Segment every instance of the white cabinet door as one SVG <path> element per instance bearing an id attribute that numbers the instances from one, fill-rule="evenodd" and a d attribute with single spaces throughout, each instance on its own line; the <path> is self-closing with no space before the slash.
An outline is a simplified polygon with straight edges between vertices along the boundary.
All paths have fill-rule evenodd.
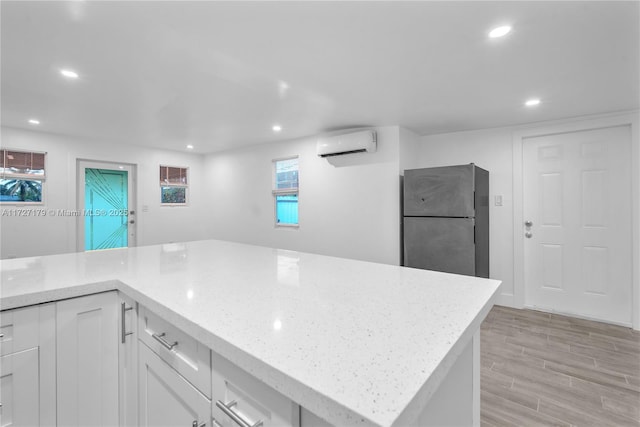
<path id="1" fill-rule="evenodd" d="M 39 375 L 39 366 L 38 347 L 0 357 L 0 404 L 0 426 L 40 426 Z"/>
<path id="2" fill-rule="evenodd" d="M 186 380 L 140 340 L 139 345 L 139 404 L 140 426 L 158 427 L 165 426 L 177 427 L 210 426 L 211 414 L 211 401 Z"/>
<path id="3" fill-rule="evenodd" d="M 23 417 L 29 420 L 34 416 L 38 416 L 40 427 L 52 426 L 56 425 L 55 318 L 55 303 L 49 303 L 9 310 L 0 312 L 0 362 L 2 373 L 2 385 L 0 393 L 0 426 L 28 424 Z M 34 377 L 37 382 L 36 393 L 32 391 Z M 36 365 L 31 365 L 35 357 Z M 29 408 L 26 413 L 24 408 Z"/>
<path id="4" fill-rule="evenodd" d="M 59 426 L 114 426 L 119 424 L 118 391 L 118 311 L 117 306 L 118 298 L 116 292 L 107 292 L 58 302 L 56 319 L 57 341 L 57 410 Z"/>
<path id="5" fill-rule="evenodd" d="M 137 403 L 138 390 L 137 359 L 138 338 L 137 329 L 137 303 L 123 294 L 119 293 L 118 308 L 120 317 L 119 322 L 119 393 L 120 427 L 138 426 Z"/>

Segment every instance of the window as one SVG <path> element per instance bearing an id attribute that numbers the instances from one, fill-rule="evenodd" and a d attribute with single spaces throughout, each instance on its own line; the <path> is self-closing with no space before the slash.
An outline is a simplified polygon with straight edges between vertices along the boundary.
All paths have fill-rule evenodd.
<path id="1" fill-rule="evenodd" d="M 298 157 L 279 160 L 274 160 L 274 188 L 273 192 L 275 204 L 275 218 L 276 226 L 298 226 Z"/>
<path id="2" fill-rule="evenodd" d="M 9 203 L 42 203 L 43 196 L 43 184 L 45 180 L 45 153 L 41 152 L 30 152 L 2 149 L 1 151 L 0 192 L 0 202 Z"/>
<path id="3" fill-rule="evenodd" d="M 187 176 L 188 172 L 187 168 L 167 166 L 160 165 L 161 205 L 186 205 L 187 201 L 188 180 Z"/>

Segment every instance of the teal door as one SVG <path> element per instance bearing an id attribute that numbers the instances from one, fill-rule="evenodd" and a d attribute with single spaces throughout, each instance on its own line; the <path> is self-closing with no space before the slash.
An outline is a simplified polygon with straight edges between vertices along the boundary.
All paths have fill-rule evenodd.
<path id="1" fill-rule="evenodd" d="M 103 169 L 85 168 L 84 211 L 84 230 L 85 250 L 107 249 L 124 247 L 128 247 L 128 171 L 123 171 Z"/>

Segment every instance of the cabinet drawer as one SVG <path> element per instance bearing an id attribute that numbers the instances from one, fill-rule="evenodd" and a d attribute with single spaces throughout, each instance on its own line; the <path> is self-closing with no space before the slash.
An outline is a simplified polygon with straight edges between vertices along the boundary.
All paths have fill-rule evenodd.
<path id="1" fill-rule="evenodd" d="M 45 304 L 9 310 L 0 311 L 0 355 L 5 355 L 39 346 L 42 333 L 41 329 L 41 316 L 43 322 L 53 320 L 49 318 L 54 315 L 55 311 L 52 304 Z M 49 340 L 54 338 L 43 336 L 43 338 Z"/>
<path id="2" fill-rule="evenodd" d="M 139 312 L 139 325 L 138 329 L 139 339 L 149 346 L 158 356 L 171 366 L 209 398 L 211 398 L 211 350 L 188 334 L 177 328 L 144 307 L 140 305 Z"/>
<path id="3" fill-rule="evenodd" d="M 142 342 L 139 346 L 139 402 L 140 426 L 144 427 L 167 426 L 202 426 L 209 427 L 211 415 L 211 401 L 161 359 L 157 355 Z"/>
<path id="4" fill-rule="evenodd" d="M 224 427 L 237 427 L 237 425 L 255 425 L 262 422 L 262 427 L 296 427 L 300 426 L 299 406 L 287 398 L 217 354 L 212 352 L 212 360 L 213 416 L 216 423 Z"/>

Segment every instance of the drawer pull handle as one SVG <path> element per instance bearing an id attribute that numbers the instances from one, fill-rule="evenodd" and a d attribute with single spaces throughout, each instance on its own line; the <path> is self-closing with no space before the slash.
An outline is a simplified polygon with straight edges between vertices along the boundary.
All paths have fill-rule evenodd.
<path id="1" fill-rule="evenodd" d="M 248 422 L 231 408 L 237 404 L 237 401 L 232 401 L 227 404 L 223 403 L 220 399 L 216 401 L 216 406 L 220 409 L 230 418 L 237 424 L 241 427 L 259 427 L 263 425 L 263 421 L 261 419 L 253 424 Z"/>
<path id="2" fill-rule="evenodd" d="M 152 334 L 152 337 L 156 340 L 164 347 L 168 350 L 172 350 L 174 347 L 178 345 L 178 344 L 177 340 L 172 343 L 170 343 L 164 338 L 166 334 L 164 332 L 160 334 Z"/>
<path id="3" fill-rule="evenodd" d="M 133 307 L 128 307 L 127 309 L 125 302 L 121 302 L 121 340 L 122 344 L 125 344 L 126 340 L 126 336 L 131 335 L 134 333 L 132 332 L 128 332 L 126 331 L 125 322 L 125 316 L 126 312 L 133 309 Z"/>
<path id="4" fill-rule="evenodd" d="M 200 424 L 199 424 L 197 420 L 194 420 L 191 427 L 206 427 L 206 422 L 204 422 Z"/>

